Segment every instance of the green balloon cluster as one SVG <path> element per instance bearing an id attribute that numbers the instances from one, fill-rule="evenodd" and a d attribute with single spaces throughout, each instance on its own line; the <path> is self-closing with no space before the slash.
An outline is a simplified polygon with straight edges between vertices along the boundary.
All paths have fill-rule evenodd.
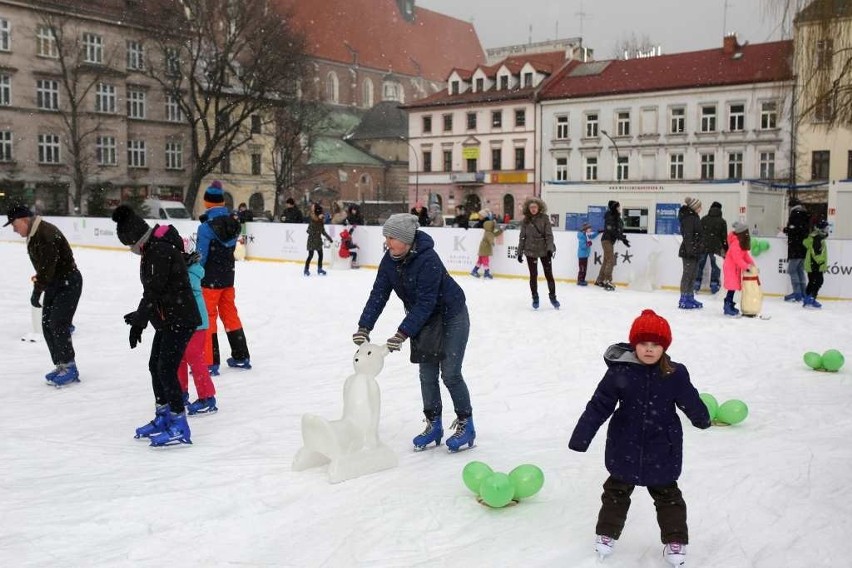
<path id="1" fill-rule="evenodd" d="M 829 349 L 821 355 L 815 352 L 808 352 L 804 354 L 803 358 L 806 365 L 812 369 L 822 371 L 836 372 L 840 370 L 845 363 L 845 359 L 841 352 L 835 349 Z"/>
<path id="2" fill-rule="evenodd" d="M 748 416 L 748 407 L 744 402 L 734 399 L 726 401 L 720 405 L 715 397 L 708 393 L 701 393 L 699 396 L 707 408 L 712 422 L 718 425 L 733 425 L 742 422 Z"/>
<path id="3" fill-rule="evenodd" d="M 520 465 L 507 474 L 493 471 L 487 464 L 477 461 L 472 461 L 465 466 L 462 473 L 463 482 L 468 489 L 479 496 L 482 502 L 493 508 L 501 508 L 513 501 L 518 501 L 532 496 L 540 490 L 544 482 L 544 476 L 542 470 L 535 465 L 527 464 Z"/>
<path id="4" fill-rule="evenodd" d="M 770 247 L 769 241 L 755 238 L 751 240 L 751 255 L 757 256 L 762 253 L 768 251 Z"/>

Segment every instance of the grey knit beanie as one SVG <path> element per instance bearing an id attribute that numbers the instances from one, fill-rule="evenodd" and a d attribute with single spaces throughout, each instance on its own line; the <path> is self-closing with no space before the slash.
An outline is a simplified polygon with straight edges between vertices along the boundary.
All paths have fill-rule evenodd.
<path id="1" fill-rule="evenodd" d="M 732 226 L 734 234 L 735 233 L 743 233 L 747 231 L 748 230 L 748 226 L 744 223 L 740 221 L 735 221 Z"/>
<path id="2" fill-rule="evenodd" d="M 413 244 L 415 238 L 415 234 L 419 226 L 418 220 L 417 216 L 406 213 L 398 213 L 390 216 L 384 224 L 382 234 L 386 237 L 391 237 L 409 245 Z"/>

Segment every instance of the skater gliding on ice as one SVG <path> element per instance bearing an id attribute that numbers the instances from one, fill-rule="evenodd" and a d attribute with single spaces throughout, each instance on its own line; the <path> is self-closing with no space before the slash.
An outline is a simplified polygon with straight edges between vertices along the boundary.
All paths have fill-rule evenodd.
<path id="1" fill-rule="evenodd" d="M 487 219 L 483 224 L 484 233 L 478 249 L 478 260 L 470 275 L 476 277 L 480 277 L 479 271 L 481 267 L 484 271 L 483 276 L 487 279 L 493 278 L 490 269 L 490 259 L 493 254 L 493 248 L 495 243 L 496 237 L 502 234 L 503 230 L 497 227 L 492 215 L 489 214 Z"/>
<path id="2" fill-rule="evenodd" d="M 678 215 L 682 239 L 679 249 L 679 256 L 682 261 L 682 275 L 680 285 L 680 299 L 677 308 L 684 309 L 698 309 L 703 308 L 703 304 L 694 299 L 693 287 L 698 273 L 698 264 L 705 251 L 702 223 L 699 214 L 703 206 L 699 199 L 686 196 L 684 205 L 680 207 Z"/>
<path id="3" fill-rule="evenodd" d="M 689 372 L 684 365 L 672 361 L 666 352 L 672 341 L 672 335 L 668 321 L 647 308 L 632 324 L 629 335 L 629 343 L 612 344 L 603 355 L 608 368 L 575 427 L 569 442 L 569 449 L 585 453 L 598 430 L 606 420 L 610 420 L 606 438 L 605 465 L 610 475 L 603 485 L 602 503 L 596 527 L 595 549 L 601 558 L 610 555 L 623 530 L 635 486 L 645 486 L 654 500 L 665 559 L 676 567 L 685 563 L 686 546 L 689 542 L 686 504 L 677 483 L 682 468 L 683 440 L 682 424 L 676 410 L 681 409 L 696 428 L 706 429 L 711 426 L 708 410 L 690 380 Z"/>
<path id="4" fill-rule="evenodd" d="M 538 309 L 539 305 L 538 284 L 538 261 L 541 260 L 543 270 L 548 287 L 549 299 L 554 308 L 559 309 L 561 303 L 557 300 L 555 282 L 552 271 L 552 260 L 556 252 L 550 220 L 547 215 L 547 206 L 542 200 L 534 197 L 526 199 L 522 209 L 523 219 L 520 228 L 520 232 L 517 256 L 518 263 L 523 263 L 526 257 L 529 273 L 529 285 L 531 292 L 533 309 Z"/>
<path id="5" fill-rule="evenodd" d="M 614 200 L 610 200 L 604 216 L 604 230 L 601 238 L 601 242 L 603 251 L 603 258 L 601 267 L 595 282 L 595 285 L 603 288 L 608 291 L 614 291 L 615 287 L 612 283 L 612 274 L 615 263 L 615 257 L 614 246 L 616 241 L 621 241 L 625 246 L 629 248 L 630 244 L 624 233 L 624 225 L 620 209 L 620 203 Z"/>
<path id="6" fill-rule="evenodd" d="M 734 300 L 735 292 L 742 290 L 742 275 L 749 267 L 754 266 L 755 262 L 749 252 L 751 244 L 749 231 L 747 225 L 740 221 L 735 221 L 732 226 L 732 230 L 728 237 L 728 249 L 723 264 L 723 282 L 727 291 L 724 301 L 723 313 L 728 316 L 737 316 L 740 312 L 736 307 Z"/>
<path id="7" fill-rule="evenodd" d="M 412 440 L 416 449 L 423 449 L 433 443 L 439 445 L 443 437 L 442 408 L 439 374 L 451 396 L 456 414 L 453 433 L 446 441 L 449 451 L 457 451 L 464 446 L 472 447 L 476 438 L 469 392 L 462 374 L 462 366 L 469 335 L 470 323 L 464 292 L 447 271 L 434 248 L 434 240 L 427 234 L 418 230 L 417 216 L 402 213 L 389 216 L 383 228 L 387 249 L 381 260 L 375 281 L 358 323 L 358 329 L 353 335 L 353 341 L 358 345 L 368 342 L 370 333 L 386 305 L 391 293 L 395 293 L 403 303 L 406 315 L 387 344 L 390 351 L 398 351 L 407 338 L 412 337 L 411 361 L 419 364 L 419 371 L 423 409 L 427 424 L 426 429 Z"/>
<path id="8" fill-rule="evenodd" d="M 822 304 L 816 299 L 824 280 L 824 273 L 828 267 L 827 245 L 824 240 L 828 237 L 828 223 L 824 220 L 817 222 L 813 230 L 803 241 L 806 251 L 804 262 L 804 268 L 808 277 L 805 297 L 803 299 L 803 307 L 821 308 Z"/>

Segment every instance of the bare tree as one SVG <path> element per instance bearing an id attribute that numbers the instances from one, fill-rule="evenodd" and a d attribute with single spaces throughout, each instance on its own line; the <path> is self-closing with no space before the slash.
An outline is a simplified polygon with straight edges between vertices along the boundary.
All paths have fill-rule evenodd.
<path id="1" fill-rule="evenodd" d="M 797 124 L 804 122 L 819 122 L 830 128 L 852 125 L 852 0 L 764 0 L 767 10 L 777 18 L 786 36 L 795 35 L 795 70 L 797 77 L 794 105 Z"/>
<path id="2" fill-rule="evenodd" d="M 613 54 L 613 59 L 632 59 L 637 57 L 648 56 L 657 50 L 658 45 L 653 43 L 648 35 L 644 34 L 641 37 L 637 36 L 635 32 L 631 32 L 630 35 L 623 35 L 616 43 L 614 47 Z"/>
<path id="3" fill-rule="evenodd" d="M 281 196 L 299 183 L 311 177 L 308 162 L 311 150 L 317 137 L 326 131 L 330 108 L 321 102 L 299 98 L 276 108 L 274 123 L 274 141 L 272 151 L 272 157 L 276 188 L 275 213 L 276 219 L 281 213 Z"/>
<path id="4" fill-rule="evenodd" d="M 160 83 L 170 101 L 178 107 L 183 118 L 190 127 L 191 171 L 184 203 L 192 211 L 202 179 L 252 139 L 252 122 L 269 125 L 273 119 L 274 109 L 284 101 L 295 97 L 295 86 L 305 71 L 304 38 L 291 26 L 292 18 L 276 10 L 268 0 L 173 0 L 167 13 L 161 15 L 162 24 L 153 31 L 148 70 L 149 75 Z"/>
<path id="5" fill-rule="evenodd" d="M 115 85 L 108 82 L 107 78 L 115 75 L 115 66 L 118 50 L 107 45 L 102 36 L 81 30 L 77 25 L 78 15 L 73 11 L 62 13 L 41 13 L 39 20 L 39 38 L 46 55 L 57 59 L 58 101 L 47 100 L 51 97 L 47 88 L 41 96 L 45 98 L 39 106 L 50 109 L 55 104 L 64 132 L 68 158 L 66 162 L 71 170 L 71 197 L 76 214 L 82 211 L 83 193 L 94 165 L 95 158 L 90 140 L 100 128 L 104 114 L 116 112 L 117 96 Z M 93 94 L 99 85 L 103 85 L 104 97 L 94 100 Z"/>

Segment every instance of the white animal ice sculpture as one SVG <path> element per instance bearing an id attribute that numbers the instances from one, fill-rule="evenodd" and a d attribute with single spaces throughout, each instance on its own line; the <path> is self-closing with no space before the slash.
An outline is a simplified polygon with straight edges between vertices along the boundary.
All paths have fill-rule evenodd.
<path id="1" fill-rule="evenodd" d="M 343 414 L 339 420 L 330 420 L 311 414 L 303 414 L 301 423 L 303 446 L 293 458 L 293 470 L 300 471 L 328 463 L 328 477 L 330 483 L 336 483 L 356 477 L 394 467 L 399 463 L 396 454 L 379 440 L 378 431 L 381 395 L 376 377 L 382 370 L 385 356 L 389 353 L 387 346 L 365 343 L 359 347 L 353 358 L 355 373 L 346 379 L 343 390 Z"/>

